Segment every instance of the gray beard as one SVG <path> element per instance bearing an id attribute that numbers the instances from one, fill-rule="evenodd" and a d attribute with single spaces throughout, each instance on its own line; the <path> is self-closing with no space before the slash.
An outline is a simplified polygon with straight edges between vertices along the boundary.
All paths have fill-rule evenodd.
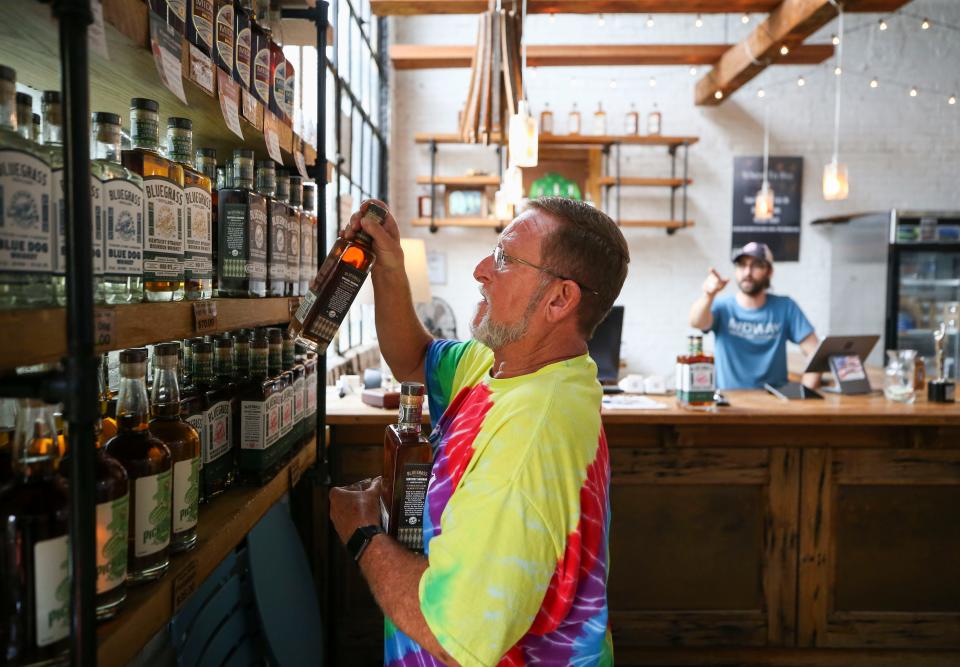
<path id="1" fill-rule="evenodd" d="M 479 323 L 475 325 L 471 322 L 471 333 L 472 337 L 494 351 L 498 350 L 523 338 L 527 333 L 532 315 L 548 286 L 550 281 L 542 281 L 538 287 L 519 322 L 512 324 L 505 324 L 492 321 L 490 315 L 491 310 L 489 304 L 486 312 Z"/>

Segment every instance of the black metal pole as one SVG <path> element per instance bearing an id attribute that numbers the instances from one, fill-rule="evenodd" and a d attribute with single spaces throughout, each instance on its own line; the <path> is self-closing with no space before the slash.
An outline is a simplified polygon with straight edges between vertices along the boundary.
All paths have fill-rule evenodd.
<path id="1" fill-rule="evenodd" d="M 97 575 L 96 562 L 95 491 L 95 422 L 98 416 L 98 393 L 96 363 L 94 352 L 94 319 L 89 134 L 89 91 L 87 35 L 92 18 L 89 0 L 56 0 L 52 8 L 59 21 L 59 33 L 64 124 L 64 184 L 67 263 L 67 357 L 65 362 L 69 391 L 65 405 L 70 437 L 70 536 L 72 563 L 71 580 L 72 621 L 71 626 L 72 660 L 75 665 L 95 665 L 97 654 L 95 600 Z"/>
<path id="2" fill-rule="evenodd" d="M 435 139 L 431 139 L 430 144 L 430 200 L 431 204 L 430 211 L 430 224 L 429 229 L 431 233 L 435 233 L 439 230 L 436 224 L 436 183 L 437 175 L 436 171 L 437 149 L 437 143 Z"/>

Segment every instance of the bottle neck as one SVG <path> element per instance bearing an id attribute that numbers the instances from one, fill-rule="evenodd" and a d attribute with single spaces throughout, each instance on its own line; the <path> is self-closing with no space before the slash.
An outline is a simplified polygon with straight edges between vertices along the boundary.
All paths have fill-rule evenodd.
<path id="1" fill-rule="evenodd" d="M 134 148 L 155 151 L 159 150 L 159 115 L 155 112 L 139 109 L 135 109 L 131 111 L 131 135 L 132 143 Z"/>
<path id="2" fill-rule="evenodd" d="M 98 124 L 94 126 L 93 154 L 92 158 L 116 163 L 120 163 L 121 147 L 121 134 L 120 127 L 116 125 Z"/>
<path id="3" fill-rule="evenodd" d="M 253 348 L 251 355 L 251 369 L 250 373 L 251 377 L 258 379 L 266 378 L 268 369 L 267 358 L 267 350 L 262 348 Z"/>
<path id="4" fill-rule="evenodd" d="M 121 378 L 116 411 L 118 431 L 141 431 L 146 430 L 149 412 L 149 404 L 145 382 L 146 362 L 129 364 L 121 364 Z"/>
<path id="5" fill-rule="evenodd" d="M 213 380 L 213 362 L 210 353 L 195 353 L 194 356 L 193 384 L 210 384 Z"/>
<path id="6" fill-rule="evenodd" d="M 63 140 L 61 110 L 60 104 L 44 104 L 43 113 L 43 124 L 42 128 L 43 142 L 46 145 L 62 145 Z"/>
<path id="7" fill-rule="evenodd" d="M 201 156 L 196 158 L 195 164 L 195 168 L 210 179 L 212 183 L 216 183 L 218 188 L 222 187 L 219 183 L 215 159 L 210 157 Z"/>
<path id="8" fill-rule="evenodd" d="M 155 360 L 155 368 L 151 399 L 151 411 L 154 416 L 179 416 L 180 408 L 180 392 L 177 374 L 177 358 L 173 356 L 166 356 Z"/>
<path id="9" fill-rule="evenodd" d="M 268 368 L 269 374 L 273 376 L 279 375 L 282 371 L 282 343 L 269 344 Z"/>
<path id="10" fill-rule="evenodd" d="M 0 80 L 0 127 L 16 132 L 18 128 L 15 99 L 16 88 L 13 81 Z"/>
<path id="11" fill-rule="evenodd" d="M 285 338 L 282 349 L 282 362 L 284 370 L 288 370 L 292 368 L 295 362 L 295 346 L 293 340 Z"/>
<path id="12" fill-rule="evenodd" d="M 237 347 L 237 355 L 235 369 L 235 377 L 239 380 L 244 380 L 250 375 L 250 351 L 248 345 L 241 345 Z"/>
<path id="13" fill-rule="evenodd" d="M 232 381 L 234 373 L 234 365 L 232 351 L 229 347 L 217 351 L 216 355 L 215 372 L 218 380 L 222 382 Z"/>
<path id="14" fill-rule="evenodd" d="M 167 132 L 167 156 L 172 160 L 180 163 L 191 164 L 193 159 L 192 131 L 181 128 L 168 127 Z"/>
<path id="15" fill-rule="evenodd" d="M 401 395 L 398 419 L 398 430 L 404 432 L 420 433 L 422 426 L 422 410 L 423 396 Z"/>
<path id="16" fill-rule="evenodd" d="M 12 467 L 16 474 L 26 477 L 43 476 L 53 474 L 59 461 L 61 454 L 54 416 L 55 407 L 34 399 L 27 399 L 19 402 L 19 408 L 16 420 L 16 427 L 12 447 Z"/>
<path id="17" fill-rule="evenodd" d="M 16 131 L 24 138 L 30 140 L 39 141 L 40 137 L 33 137 L 32 114 L 32 110 L 30 106 L 24 105 L 17 105 L 16 110 L 17 126 Z"/>

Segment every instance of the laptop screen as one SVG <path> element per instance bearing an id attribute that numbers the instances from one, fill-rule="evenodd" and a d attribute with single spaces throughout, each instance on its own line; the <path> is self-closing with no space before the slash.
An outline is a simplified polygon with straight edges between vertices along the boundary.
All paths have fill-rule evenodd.
<path id="1" fill-rule="evenodd" d="M 620 360 L 620 351 L 624 311 L 624 307 L 619 305 L 613 307 L 606 317 L 597 328 L 593 336 L 588 343 L 588 351 L 598 368 L 598 380 L 603 384 L 609 384 L 616 383 L 618 379 Z"/>

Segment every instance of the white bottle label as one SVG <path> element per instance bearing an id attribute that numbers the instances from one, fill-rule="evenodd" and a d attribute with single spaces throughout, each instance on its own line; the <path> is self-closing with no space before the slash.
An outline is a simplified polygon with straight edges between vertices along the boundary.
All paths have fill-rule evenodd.
<path id="1" fill-rule="evenodd" d="M 268 46 L 264 46 L 258 50 L 254 57 L 253 67 L 255 91 L 261 102 L 265 104 L 269 104 L 270 82 L 270 50 Z M 264 45 L 269 44 L 265 40 Z"/>
<path id="2" fill-rule="evenodd" d="M 219 63 L 228 73 L 232 72 L 234 61 L 234 8 L 232 4 L 225 4 L 220 9 L 216 18 L 216 37 L 217 51 L 219 55 Z"/>
<path id="3" fill-rule="evenodd" d="M 196 430 L 199 435 L 201 443 L 201 452 L 206 452 L 208 447 L 207 442 L 208 436 L 208 432 L 206 420 L 206 412 L 202 412 L 185 418 L 186 422 L 192 426 Z M 202 470 L 203 464 L 203 455 L 200 458 L 200 467 Z"/>
<path id="4" fill-rule="evenodd" d="M 294 425 L 298 423 L 305 417 L 306 403 L 306 380 L 302 377 L 295 380 L 293 384 L 294 399 L 293 412 Z"/>
<path id="5" fill-rule="evenodd" d="M 197 525 L 198 519 L 199 492 L 200 480 L 200 456 L 195 458 L 175 463 L 173 467 L 173 513 L 172 517 L 173 533 L 178 534 L 188 530 Z"/>
<path id="6" fill-rule="evenodd" d="M 135 479 L 135 486 L 134 551 L 136 557 L 144 557 L 160 551 L 167 547 L 170 539 L 172 485 L 171 470 L 155 475 Z"/>
<path id="7" fill-rule="evenodd" d="M 186 245 L 184 265 L 186 278 L 211 279 L 213 275 L 212 252 L 212 201 L 211 194 L 202 188 L 193 186 L 185 188 L 184 193 L 186 216 Z"/>
<path id="8" fill-rule="evenodd" d="M 306 411 L 307 417 L 311 417 L 316 414 L 317 404 L 317 386 L 315 374 L 311 373 L 305 378 L 306 388 Z"/>
<path id="9" fill-rule="evenodd" d="M 264 416 L 265 424 L 265 447 L 269 448 L 279 440 L 281 432 L 282 394 L 279 392 L 273 394 L 267 399 L 265 408 L 266 412 Z"/>
<path id="10" fill-rule="evenodd" d="M 291 210 L 291 214 L 288 218 L 288 246 L 289 250 L 287 268 L 287 280 L 296 282 L 299 285 L 300 272 L 301 234 L 299 213 Z"/>
<path id="11" fill-rule="evenodd" d="M 57 169 L 52 171 L 53 222 L 54 274 L 59 275 L 65 275 L 67 262 L 66 243 L 66 206 L 64 186 L 64 169 Z M 100 276 L 104 272 L 101 183 L 96 177 L 91 176 L 91 210 L 93 270 L 95 276 Z"/>
<path id="12" fill-rule="evenodd" d="M 51 224 L 51 199 L 52 185 L 50 168 L 43 160 L 23 151 L 8 149 L 0 151 L 0 271 L 50 273 L 54 266 L 53 242 Z"/>
<path id="13" fill-rule="evenodd" d="M 287 386 L 282 392 L 282 407 L 280 431 L 280 436 L 283 437 L 290 433 L 294 425 L 293 416 L 294 391 L 292 386 Z"/>
<path id="14" fill-rule="evenodd" d="M 54 539 L 40 541 L 34 545 L 34 586 L 36 618 L 36 641 L 38 647 L 44 647 L 55 643 L 67 637 L 70 629 L 70 586 L 68 537 L 65 535 Z"/>
<path id="15" fill-rule="evenodd" d="M 114 275 L 139 276 L 143 274 L 143 218 L 144 196 L 143 190 L 134 183 L 123 179 L 110 179 L 102 182 L 102 212 L 104 220 L 105 273 Z"/>
<path id="16" fill-rule="evenodd" d="M 115 588 L 124 582 L 127 571 L 129 516 L 129 494 L 125 494 L 120 498 L 100 503 L 96 507 L 97 539 L 97 594 L 102 594 Z"/>
<path id="17" fill-rule="evenodd" d="M 241 405 L 241 449 L 262 450 L 266 449 L 266 439 L 265 402 L 257 401 L 243 401 Z"/>
<path id="18" fill-rule="evenodd" d="M 231 403 L 227 401 L 220 401 L 206 411 L 206 418 L 208 429 L 206 444 L 203 456 L 204 464 L 208 464 L 218 459 L 229 451 L 232 440 L 232 416 Z"/>
<path id="19" fill-rule="evenodd" d="M 146 204 L 146 218 L 143 260 L 144 279 L 150 281 L 179 281 L 183 279 L 184 239 L 183 200 L 183 189 L 174 181 L 161 177 L 147 177 L 143 179 Z"/>

